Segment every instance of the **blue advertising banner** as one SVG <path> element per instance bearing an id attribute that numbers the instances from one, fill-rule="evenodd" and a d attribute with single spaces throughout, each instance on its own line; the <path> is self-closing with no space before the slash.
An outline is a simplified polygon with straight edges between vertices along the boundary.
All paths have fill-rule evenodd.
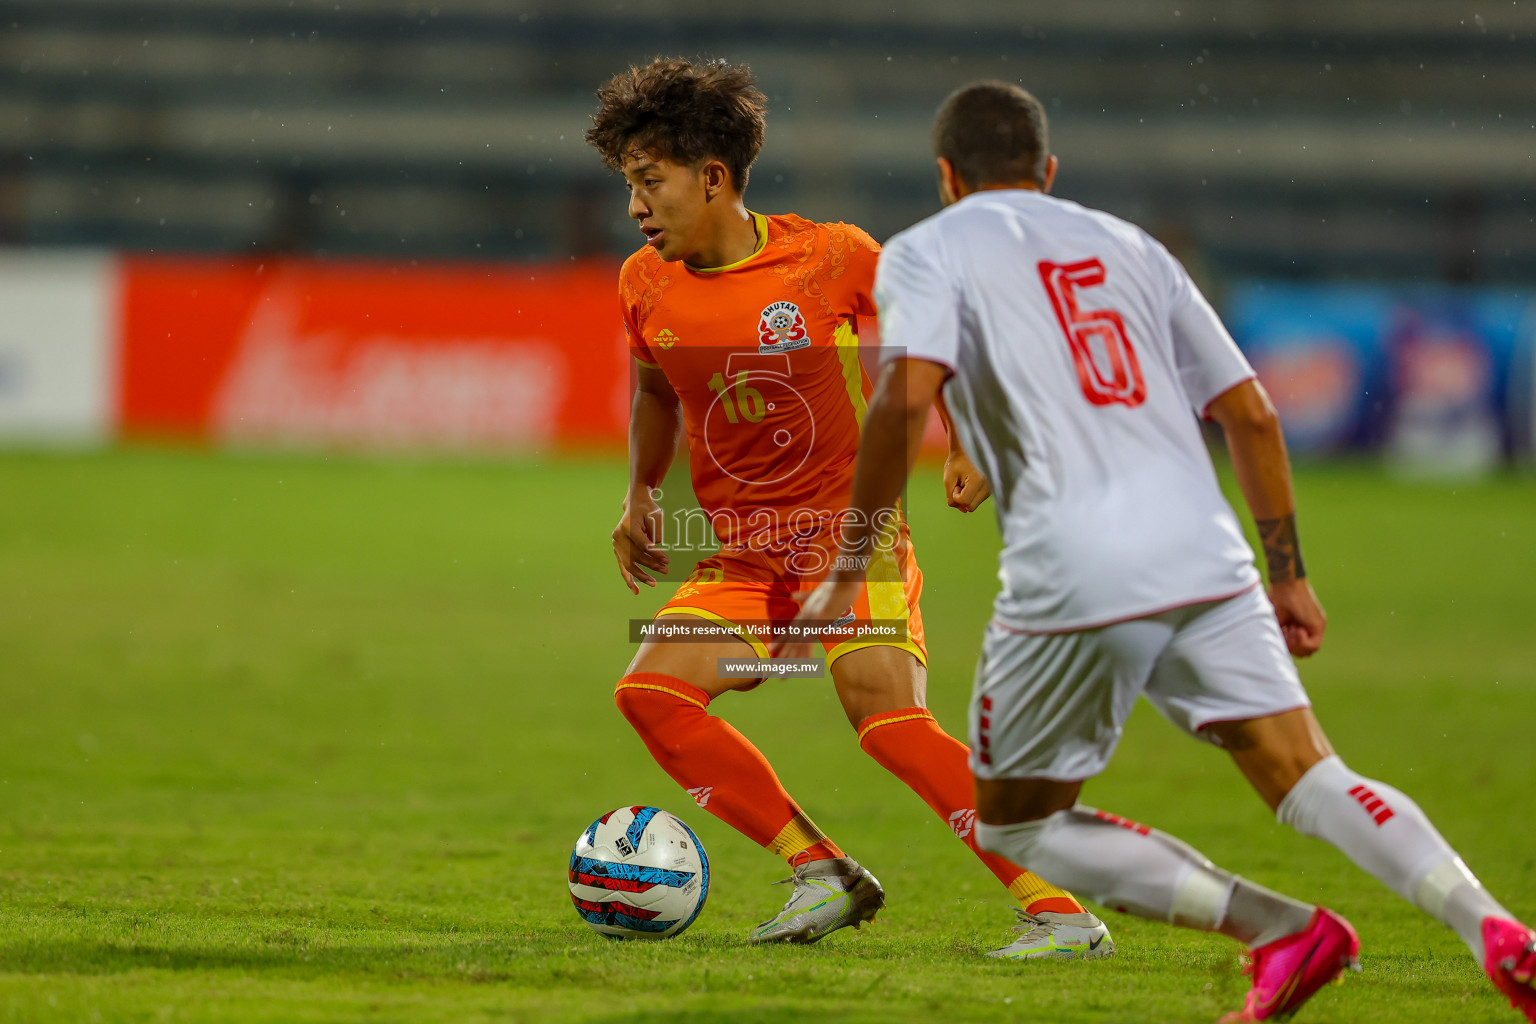
<path id="1" fill-rule="evenodd" d="M 1249 281 L 1229 289 L 1224 318 L 1278 407 L 1292 448 L 1299 453 L 1322 454 L 1354 450 L 1380 451 L 1410 467 L 1469 471 L 1492 466 L 1532 445 L 1532 347 L 1536 332 L 1536 300 L 1517 290 L 1462 288 L 1432 285 L 1360 286 Z"/>

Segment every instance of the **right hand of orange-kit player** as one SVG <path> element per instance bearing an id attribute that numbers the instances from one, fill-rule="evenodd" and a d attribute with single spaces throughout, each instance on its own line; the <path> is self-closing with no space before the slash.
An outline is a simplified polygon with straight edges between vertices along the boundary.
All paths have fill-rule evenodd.
<path id="1" fill-rule="evenodd" d="M 624 502 L 624 512 L 612 534 L 613 548 L 624 584 L 635 594 L 639 593 L 637 581 L 654 588 L 658 583 L 650 573 L 664 574 L 668 570 L 669 558 L 656 541 L 661 536 L 662 510 L 647 488 L 631 492 Z"/>

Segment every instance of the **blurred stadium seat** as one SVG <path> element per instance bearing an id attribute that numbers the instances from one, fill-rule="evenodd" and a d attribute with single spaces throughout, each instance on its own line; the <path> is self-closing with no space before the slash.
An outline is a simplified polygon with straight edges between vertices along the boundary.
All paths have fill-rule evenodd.
<path id="1" fill-rule="evenodd" d="M 1150 225 L 1178 225 L 1183 238 L 1226 274 L 1527 280 L 1536 274 L 1536 236 L 1529 196 L 1536 97 L 1536 8 L 1506 5 L 1475 15 L 1469 7 L 1423 0 L 1057 4 L 1020 7 L 1000 0 L 827 4 L 802 0 L 763 6 L 678 2 L 633 6 L 585 0 L 554 3 L 222 0 L 11 0 L 0 45 L 0 241 L 163 251 L 316 252 L 376 255 L 545 258 L 628 251 L 634 241 L 616 190 L 580 139 L 595 84 L 627 63 L 666 51 L 749 60 L 773 101 L 772 132 L 751 188 L 755 206 L 858 221 L 883 238 L 935 207 L 925 140 L 937 99 L 957 83 L 986 75 L 1020 80 L 1048 103 L 1064 168 L 1057 191 Z"/>

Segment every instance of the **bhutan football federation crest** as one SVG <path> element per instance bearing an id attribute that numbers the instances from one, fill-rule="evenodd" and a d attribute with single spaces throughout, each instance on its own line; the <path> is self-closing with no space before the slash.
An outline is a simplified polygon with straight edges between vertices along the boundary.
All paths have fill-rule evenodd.
<path id="1" fill-rule="evenodd" d="M 810 341 L 801 312 L 795 303 L 780 300 L 769 305 L 762 311 L 759 327 L 759 353 L 769 354 L 789 351 L 810 346 Z"/>

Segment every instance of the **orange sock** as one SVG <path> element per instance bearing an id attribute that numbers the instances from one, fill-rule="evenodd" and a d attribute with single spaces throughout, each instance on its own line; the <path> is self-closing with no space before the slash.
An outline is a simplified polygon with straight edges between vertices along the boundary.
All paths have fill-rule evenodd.
<path id="1" fill-rule="evenodd" d="M 928 709 L 913 707 L 871 715 L 857 726 L 861 748 L 910 787 L 939 815 L 1028 912 L 1080 913 L 1084 908 L 1066 891 L 1052 886 L 1011 862 L 976 846 L 973 781 L 968 762 L 969 748 L 943 731 Z"/>
<path id="2" fill-rule="evenodd" d="M 636 730 L 659 765 L 706 811 L 793 864 L 805 852 L 811 860 L 842 857 L 844 853 L 805 815 L 786 792 L 766 759 L 745 737 L 726 722 L 705 712 L 711 698 L 702 690 L 672 676 L 656 673 L 633 673 L 619 680 L 614 697 L 622 713 Z"/>

